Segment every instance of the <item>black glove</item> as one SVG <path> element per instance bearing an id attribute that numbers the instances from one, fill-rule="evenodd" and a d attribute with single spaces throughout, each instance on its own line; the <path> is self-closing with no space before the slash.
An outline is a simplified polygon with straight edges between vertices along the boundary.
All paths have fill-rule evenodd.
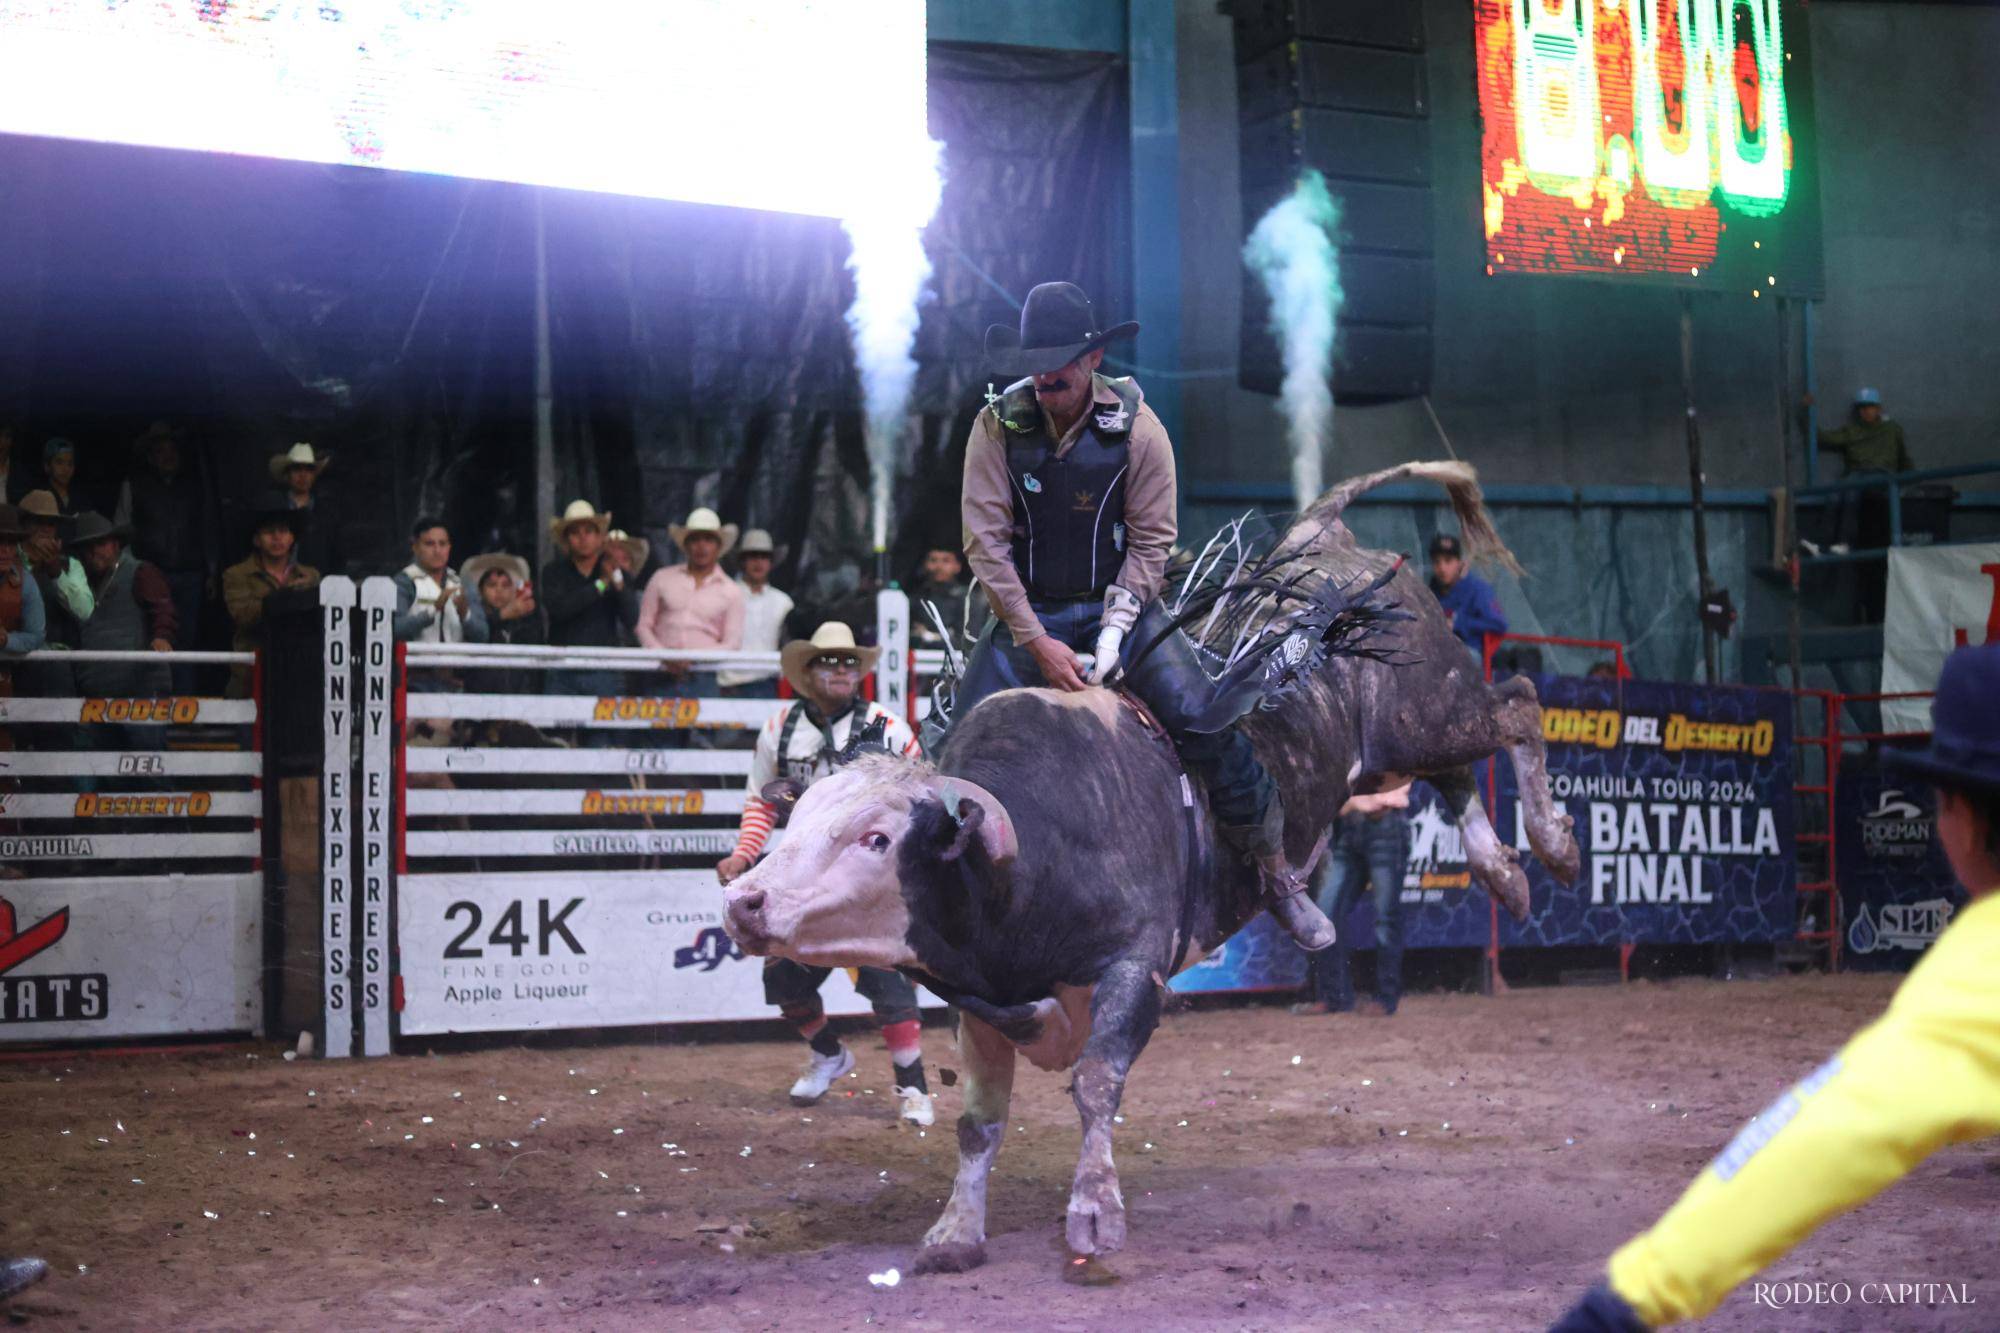
<path id="1" fill-rule="evenodd" d="M 1584 1297 L 1551 1327 L 1550 1333 L 1650 1333 L 1648 1326 L 1641 1321 L 1631 1306 L 1605 1283 L 1600 1283 L 1589 1290 Z"/>

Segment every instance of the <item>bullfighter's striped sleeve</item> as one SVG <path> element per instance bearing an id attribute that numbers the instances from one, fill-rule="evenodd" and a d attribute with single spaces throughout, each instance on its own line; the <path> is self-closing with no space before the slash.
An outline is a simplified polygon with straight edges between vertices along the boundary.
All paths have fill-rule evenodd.
<path id="1" fill-rule="evenodd" d="M 1731 1289 L 1784 1254 L 1829 1218 L 1852 1209 L 1889 1187 L 1941 1147 L 2000 1134 L 2000 892 L 1991 892 L 1963 909 L 1901 986 L 1885 1014 L 1744 1128 L 1653 1227 L 1618 1250 L 1609 1261 L 1610 1286 L 1649 1328 L 1700 1317 L 1714 1309 Z"/>
<path id="2" fill-rule="evenodd" d="M 774 712 L 759 732 L 746 785 L 746 800 L 739 822 L 739 835 L 734 854 L 754 861 L 767 843 L 775 821 L 775 809 L 761 797 L 762 789 L 777 778 L 778 766 L 777 744 L 784 718 L 794 705 L 789 704 Z"/>
<path id="3" fill-rule="evenodd" d="M 749 797 L 746 801 L 739 825 L 739 835 L 735 848 L 735 854 L 754 861 L 761 853 L 773 828 L 774 810 L 770 804 L 757 797 Z"/>

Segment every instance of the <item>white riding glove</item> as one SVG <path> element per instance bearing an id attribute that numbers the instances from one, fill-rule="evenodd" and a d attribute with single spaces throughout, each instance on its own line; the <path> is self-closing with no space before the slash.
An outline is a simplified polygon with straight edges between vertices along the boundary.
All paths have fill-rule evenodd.
<path id="1" fill-rule="evenodd" d="M 1137 596 L 1121 586 L 1113 584 L 1105 593 L 1103 617 L 1093 653 L 1087 682 L 1096 686 L 1106 683 L 1118 667 L 1123 638 L 1136 622 L 1142 607 Z"/>

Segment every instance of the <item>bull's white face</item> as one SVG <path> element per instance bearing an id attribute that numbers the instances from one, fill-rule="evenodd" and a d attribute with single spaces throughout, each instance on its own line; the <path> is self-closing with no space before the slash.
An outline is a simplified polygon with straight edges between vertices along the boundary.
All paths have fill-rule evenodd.
<path id="1" fill-rule="evenodd" d="M 790 817 L 782 844 L 755 868 L 731 883 L 726 893 L 725 927 L 745 952 L 789 958 L 809 965 L 895 967 L 916 962 L 907 940 L 910 918 L 898 872 L 898 853 L 910 824 L 913 790 L 862 770 L 831 774 L 808 788 Z"/>

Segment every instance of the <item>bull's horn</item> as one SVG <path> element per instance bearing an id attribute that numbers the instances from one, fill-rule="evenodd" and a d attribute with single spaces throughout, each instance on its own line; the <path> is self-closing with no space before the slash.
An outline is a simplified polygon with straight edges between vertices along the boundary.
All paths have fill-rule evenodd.
<path id="1" fill-rule="evenodd" d="M 939 784 L 938 796 L 954 819 L 959 819 L 963 801 L 972 801 L 979 807 L 981 815 L 978 825 L 978 832 L 991 860 L 997 863 L 1010 861 L 1017 855 L 1019 848 L 1013 823 L 1004 806 L 993 794 L 976 784 L 954 776 Z"/>

